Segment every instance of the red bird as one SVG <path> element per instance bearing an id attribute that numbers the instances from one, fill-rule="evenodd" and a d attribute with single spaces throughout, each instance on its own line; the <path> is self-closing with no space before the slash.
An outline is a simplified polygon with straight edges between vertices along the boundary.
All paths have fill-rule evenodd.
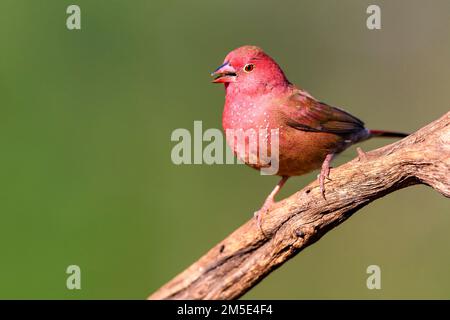
<path id="1" fill-rule="evenodd" d="M 267 198 L 259 211 L 255 213 L 259 227 L 262 214 L 270 209 L 274 202 L 274 198 L 289 177 L 301 175 L 312 171 L 321 168 L 319 179 L 321 193 L 325 197 L 324 183 L 330 172 L 330 164 L 334 156 L 353 144 L 375 137 L 406 137 L 404 133 L 365 129 L 362 121 L 343 110 L 326 104 L 317 100 L 305 91 L 290 83 L 277 63 L 260 48 L 253 46 L 244 46 L 234 50 L 227 55 L 223 64 L 212 73 L 214 83 L 224 83 L 226 94 L 223 115 L 223 127 L 225 131 L 232 130 L 245 130 L 252 129 L 256 131 L 263 129 L 269 130 L 278 129 L 279 135 L 278 155 L 279 159 L 277 175 L 282 176 L 281 180 Z M 249 161 L 249 148 L 245 148 L 245 157 L 238 153 L 239 143 L 234 139 L 229 139 L 227 134 L 227 142 L 240 159 L 256 169 L 260 169 L 264 166 L 256 153 L 257 163 Z M 270 139 L 265 135 L 265 141 L 270 147 Z"/>

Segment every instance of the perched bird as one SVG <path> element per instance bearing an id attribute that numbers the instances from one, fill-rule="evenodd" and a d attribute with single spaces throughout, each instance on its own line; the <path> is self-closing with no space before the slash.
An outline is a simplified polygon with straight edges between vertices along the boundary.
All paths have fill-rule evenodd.
<path id="1" fill-rule="evenodd" d="M 267 130 L 278 129 L 278 175 L 283 177 L 266 199 L 261 209 L 255 213 L 258 226 L 261 227 L 261 217 L 274 203 L 274 198 L 289 177 L 301 175 L 320 168 L 319 182 L 321 193 L 325 199 L 325 179 L 329 176 L 331 162 L 334 156 L 355 143 L 375 137 L 406 137 L 405 133 L 366 129 L 363 122 L 342 109 L 331 106 L 316 99 L 307 92 L 289 82 L 279 65 L 258 46 L 243 46 L 232 51 L 226 56 L 224 63 L 211 74 L 214 78 L 213 83 L 224 83 L 226 94 L 222 122 L 224 130 Z M 244 146 L 245 154 L 238 156 L 247 164 L 260 170 L 264 165 L 262 161 L 249 162 L 249 148 Z M 227 135 L 227 142 L 236 154 L 240 145 Z M 270 147 L 270 137 L 264 135 L 265 142 Z M 258 153 L 252 156 L 258 157 Z"/>

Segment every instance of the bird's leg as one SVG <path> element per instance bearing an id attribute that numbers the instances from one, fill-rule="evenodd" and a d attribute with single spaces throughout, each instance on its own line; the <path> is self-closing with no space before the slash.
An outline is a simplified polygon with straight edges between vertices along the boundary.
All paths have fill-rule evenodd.
<path id="1" fill-rule="evenodd" d="M 270 209 L 274 204 L 275 203 L 274 199 L 275 197 L 289 178 L 288 176 L 283 176 L 279 182 L 272 191 L 269 195 L 264 202 L 264 203 L 260 210 L 256 211 L 254 215 L 255 216 L 258 228 L 262 230 L 261 225 L 262 219 L 262 215 L 270 210 Z"/>
<path id="2" fill-rule="evenodd" d="M 328 154 L 325 159 L 322 165 L 321 170 L 319 177 L 319 181 L 320 191 L 324 199 L 326 199 L 325 194 L 325 189 L 324 185 L 325 183 L 325 179 L 329 179 L 330 181 L 329 175 L 331 167 L 331 162 L 334 158 L 334 154 Z"/>

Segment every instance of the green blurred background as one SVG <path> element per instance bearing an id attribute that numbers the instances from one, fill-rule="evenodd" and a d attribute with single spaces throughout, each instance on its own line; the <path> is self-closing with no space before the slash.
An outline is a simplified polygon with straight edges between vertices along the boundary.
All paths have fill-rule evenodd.
<path id="1" fill-rule="evenodd" d="M 211 84 L 209 74 L 231 49 L 246 44 L 257 44 L 278 60 L 291 81 L 300 85 L 321 100 L 343 107 L 364 120 L 370 128 L 414 131 L 448 111 L 450 103 L 450 1 L 297 1 L 199 1 L 1 0 L 0 5 L 0 135 L 1 143 L 0 172 L 1 183 L 0 204 L 0 298 L 21 298 L 142 299 L 181 271 L 229 233 L 250 218 L 277 181 L 276 177 L 260 176 L 257 171 L 238 165 L 174 165 L 171 161 L 171 132 L 177 128 L 193 129 L 193 120 L 203 120 L 203 128 L 220 128 L 224 94 L 222 86 Z M 427 187 L 417 186 L 394 193 L 364 208 L 348 221 L 272 274 L 243 298 L 259 298 L 450 298 L 450 202 Z M 82 12 L 82 31 L 66 30 L 66 7 L 78 3 Z M 370 31 L 365 27 L 368 4 L 379 4 L 382 11 L 382 30 Z M 366 286 L 366 267 L 372 264 L 380 265 L 382 273 L 382 290 L 368 290 Z M 81 266 L 81 290 L 66 290 L 66 267 L 72 264 Z M 314 179 L 317 172 L 289 181 L 281 196 L 287 196 Z M 361 148 L 368 150 L 387 144 L 389 139 L 365 142 Z M 355 157 L 354 148 L 339 156 L 338 164 Z"/>

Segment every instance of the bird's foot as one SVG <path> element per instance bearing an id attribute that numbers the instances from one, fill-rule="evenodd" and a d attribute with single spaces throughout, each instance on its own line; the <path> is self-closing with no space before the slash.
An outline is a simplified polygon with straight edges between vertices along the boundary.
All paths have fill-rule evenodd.
<path id="1" fill-rule="evenodd" d="M 262 223 L 263 215 L 269 212 L 275 203 L 273 199 L 267 199 L 259 210 L 254 213 L 254 218 L 256 219 L 256 223 L 259 230 L 260 229 L 263 234 L 264 234 L 262 227 Z"/>
<path id="2" fill-rule="evenodd" d="M 332 180 L 329 176 L 330 171 L 332 167 L 328 167 L 326 168 L 322 168 L 321 172 L 318 176 L 319 180 L 319 183 L 320 191 L 324 199 L 326 199 L 325 194 L 325 179 L 332 181 Z"/>
<path id="3" fill-rule="evenodd" d="M 319 183 L 320 191 L 322 195 L 322 196 L 326 201 L 325 192 L 325 179 L 332 181 L 331 180 L 329 176 L 331 168 L 332 168 L 330 164 L 334 156 L 333 154 L 328 154 L 325 159 L 322 165 L 321 171 L 318 178 L 319 178 Z"/>
<path id="4" fill-rule="evenodd" d="M 358 154 L 358 161 L 361 161 L 366 159 L 367 157 L 366 153 L 359 147 L 357 147 L 356 150 Z"/>
<path id="5" fill-rule="evenodd" d="M 266 236 L 262 228 L 262 216 L 269 211 L 270 211 L 275 203 L 275 197 L 280 190 L 289 178 L 288 176 L 283 176 L 279 182 L 272 191 L 266 199 L 263 205 L 260 210 L 259 210 L 254 213 L 254 218 L 255 216 L 257 226 L 261 231 L 264 236 Z"/>

